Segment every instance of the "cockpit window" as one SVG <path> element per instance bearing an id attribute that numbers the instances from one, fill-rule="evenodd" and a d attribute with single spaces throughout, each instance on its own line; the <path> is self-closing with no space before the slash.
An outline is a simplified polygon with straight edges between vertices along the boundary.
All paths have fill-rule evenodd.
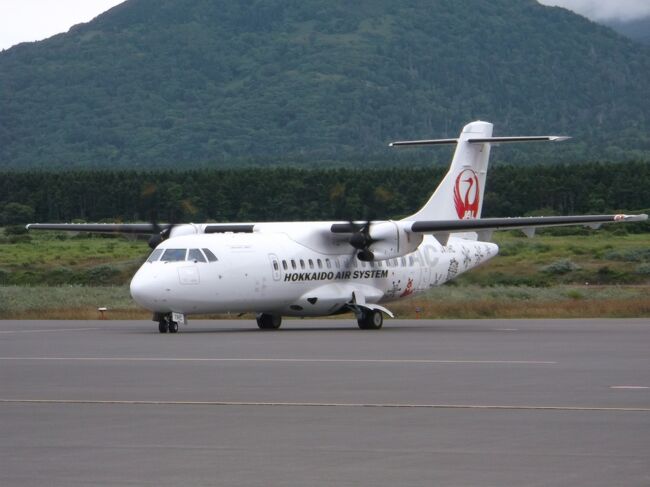
<path id="1" fill-rule="evenodd" d="M 150 255 L 147 260 L 147 262 L 153 262 L 157 261 L 160 257 L 162 255 L 163 251 L 162 249 L 155 249 Z"/>
<path id="2" fill-rule="evenodd" d="M 206 262 L 206 260 L 202 253 L 199 249 L 189 249 L 187 260 L 189 261 L 200 262 Z"/>
<path id="3" fill-rule="evenodd" d="M 184 261 L 187 249 L 166 249 L 164 252 L 161 260 L 165 262 L 169 262 Z"/>
<path id="4" fill-rule="evenodd" d="M 206 256 L 209 262 L 214 262 L 218 260 L 218 259 L 209 249 L 205 248 L 202 249 Z"/>

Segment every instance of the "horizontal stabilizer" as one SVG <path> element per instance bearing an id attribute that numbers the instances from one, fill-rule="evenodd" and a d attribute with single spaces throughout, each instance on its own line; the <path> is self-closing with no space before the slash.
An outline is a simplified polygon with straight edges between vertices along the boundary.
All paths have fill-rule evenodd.
<path id="1" fill-rule="evenodd" d="M 472 138 L 467 139 L 466 142 L 470 144 L 495 143 L 493 144 L 502 143 L 531 142 L 540 141 L 562 142 L 571 138 L 567 136 L 517 136 L 515 137 L 494 137 Z M 459 140 L 454 138 L 452 139 L 438 139 L 424 140 L 402 141 L 391 142 L 388 147 L 411 146 L 436 145 L 451 144 L 456 144 Z"/>
<path id="2" fill-rule="evenodd" d="M 542 141 L 559 142 L 572 138 L 568 136 L 517 136 L 515 137 L 495 137 L 468 139 L 467 142 L 471 144 L 488 143 L 505 143 L 528 142 Z"/>
<path id="3" fill-rule="evenodd" d="M 459 141 L 455 137 L 450 139 L 441 139 L 421 140 L 405 141 L 401 141 L 391 142 L 388 147 L 407 146 L 432 145 L 456 144 Z"/>

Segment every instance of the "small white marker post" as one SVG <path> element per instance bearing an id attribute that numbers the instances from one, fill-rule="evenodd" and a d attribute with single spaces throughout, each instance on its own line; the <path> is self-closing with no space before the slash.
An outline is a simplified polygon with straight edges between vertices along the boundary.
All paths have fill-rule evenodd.
<path id="1" fill-rule="evenodd" d="M 100 314 L 100 319 L 104 320 L 105 319 L 106 319 L 105 313 L 107 312 L 107 308 L 105 307 L 100 307 L 99 306 L 98 311 Z"/>

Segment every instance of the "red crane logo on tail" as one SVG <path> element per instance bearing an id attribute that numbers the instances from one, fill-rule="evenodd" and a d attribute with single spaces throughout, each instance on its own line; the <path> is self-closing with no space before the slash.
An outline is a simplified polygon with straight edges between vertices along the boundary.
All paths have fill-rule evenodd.
<path id="1" fill-rule="evenodd" d="M 465 169 L 456 178 L 454 189 L 454 201 L 457 214 L 460 219 L 476 218 L 479 212 L 480 198 L 480 191 L 479 180 L 475 172 L 470 169 Z"/>

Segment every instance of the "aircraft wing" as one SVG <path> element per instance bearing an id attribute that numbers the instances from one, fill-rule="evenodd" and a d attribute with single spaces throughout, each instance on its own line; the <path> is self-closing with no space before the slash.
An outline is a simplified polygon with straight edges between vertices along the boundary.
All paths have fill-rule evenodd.
<path id="1" fill-rule="evenodd" d="M 115 224 L 110 223 L 100 224 L 94 223 L 90 224 L 82 223 L 78 224 L 68 223 L 33 223 L 26 226 L 27 230 L 50 230 L 63 231 L 82 232 L 105 233 L 137 234 L 146 235 L 155 234 L 167 229 L 172 225 L 164 224 L 155 225 L 151 223 Z"/>
<path id="2" fill-rule="evenodd" d="M 614 215 L 591 215 L 569 216 L 527 217 L 503 218 L 489 218 L 454 220 L 426 221 L 414 221 L 411 226 L 411 231 L 417 233 L 443 233 L 492 231 L 513 229 L 530 230 L 537 228 L 558 226 L 581 225 L 596 228 L 605 223 L 645 221 L 649 216 L 645 214 L 634 215 L 616 214 Z"/>

